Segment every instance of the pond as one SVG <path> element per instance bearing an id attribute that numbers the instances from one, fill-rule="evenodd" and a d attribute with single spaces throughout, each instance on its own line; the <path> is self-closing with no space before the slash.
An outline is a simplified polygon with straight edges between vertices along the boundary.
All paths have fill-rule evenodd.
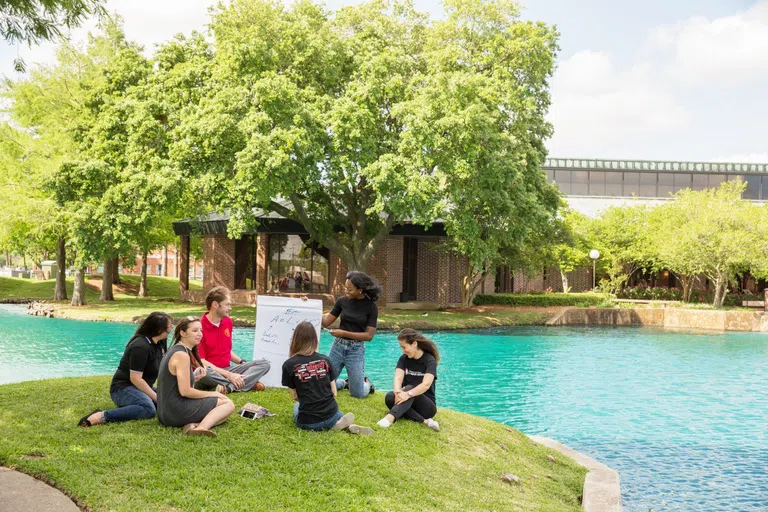
<path id="1" fill-rule="evenodd" d="M 565 328 L 521 327 L 480 331 L 430 333 L 442 351 L 437 392 L 439 405 L 503 422 L 526 433 L 552 437 L 620 471 L 621 478 L 625 511 L 768 511 L 768 335 L 753 333 L 689 333 L 637 328 Z M 39 378 L 112 373 L 135 326 L 116 323 L 94 323 L 27 317 L 20 307 L 0 306 L 0 384 Z M 367 374 L 380 390 L 391 389 L 394 364 L 401 353 L 393 333 L 380 333 L 367 348 Z M 253 329 L 235 329 L 235 350 L 246 358 L 252 356 Z M 331 340 L 325 333 L 320 348 L 327 353 Z"/>

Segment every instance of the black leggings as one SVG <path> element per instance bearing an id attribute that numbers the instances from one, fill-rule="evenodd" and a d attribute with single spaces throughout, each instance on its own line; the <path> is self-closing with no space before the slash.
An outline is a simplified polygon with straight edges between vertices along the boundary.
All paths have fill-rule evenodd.
<path id="1" fill-rule="evenodd" d="M 394 392 L 389 392 L 385 397 L 386 406 L 390 409 L 389 413 L 397 419 L 404 416 L 412 421 L 422 422 L 426 419 L 433 418 L 437 411 L 436 404 L 429 398 L 422 394 L 409 399 L 399 404 L 395 404 L 395 396 Z M 413 388 L 413 386 L 406 386 L 402 391 L 407 391 Z"/>

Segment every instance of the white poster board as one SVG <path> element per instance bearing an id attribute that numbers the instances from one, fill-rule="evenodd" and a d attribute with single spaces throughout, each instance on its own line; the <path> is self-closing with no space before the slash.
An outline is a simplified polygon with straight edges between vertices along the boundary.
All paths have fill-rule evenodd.
<path id="1" fill-rule="evenodd" d="M 322 301 L 313 299 L 305 301 L 298 298 L 294 298 L 258 295 L 257 300 L 255 338 L 254 345 L 254 359 L 264 358 L 268 360 L 271 366 L 270 370 L 261 380 L 267 387 L 281 387 L 282 365 L 289 357 L 289 350 L 294 329 L 301 321 L 308 321 L 315 327 L 319 340 L 322 317 Z"/>

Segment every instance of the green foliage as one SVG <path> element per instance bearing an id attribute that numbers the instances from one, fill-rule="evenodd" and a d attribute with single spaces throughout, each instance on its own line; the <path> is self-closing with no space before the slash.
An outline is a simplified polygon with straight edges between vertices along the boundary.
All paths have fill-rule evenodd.
<path id="1" fill-rule="evenodd" d="M 266 407 L 277 416 L 254 421 L 235 415 L 216 429 L 218 438 L 204 439 L 182 436 L 179 428 L 162 427 L 156 419 L 103 425 L 84 430 L 74 427 L 79 418 L 96 407 L 106 409 L 114 406 L 108 396 L 109 376 L 36 381 L 0 386 L 0 464 L 45 477 L 89 509 L 123 511 L 210 510 L 412 510 L 414 502 L 424 509 L 449 511 L 507 509 L 513 502 L 515 510 L 543 512 L 580 511 L 579 499 L 586 470 L 558 453 L 556 465 L 546 459 L 553 452 L 499 423 L 442 408 L 437 414 L 443 430 L 437 433 L 415 422 L 403 421 L 370 437 L 353 436 L 345 432 L 306 432 L 293 425 L 293 403 L 286 389 L 231 395 L 238 408 L 250 400 Z M 344 390 L 338 396 L 341 411 L 354 413 L 359 424 L 372 425 L 386 413 L 382 392 L 364 400 L 354 399 Z M 409 472 L 407 498 L 392 491 L 392 481 L 403 481 L 403 468 L 413 464 L 414 459 L 430 470 Z M 512 470 L 522 478 L 522 484 L 512 490 L 499 476 Z M 204 477 L 194 477 L 192 467 L 205 468 Z M 33 453 L 45 457 L 24 457 Z"/>
<path id="2" fill-rule="evenodd" d="M 44 41 L 51 41 L 62 35 L 62 29 L 71 29 L 80 25 L 86 18 L 92 14 L 102 15 L 104 0 L 0 0 L 0 38 L 4 39 L 11 43 L 20 43 L 28 45 L 38 44 Z M 22 59 L 16 59 L 14 63 L 16 70 L 21 72 L 25 71 L 25 65 Z"/>
<path id="3" fill-rule="evenodd" d="M 212 26 L 216 51 L 209 66 L 211 78 L 189 102 L 174 136 L 172 154 L 178 166 L 194 175 L 199 194 L 230 210 L 229 234 L 236 238 L 253 220 L 253 208 L 260 207 L 300 222 L 314 239 L 340 256 L 350 268 L 363 268 L 394 224 L 410 221 L 424 225 L 443 217 L 461 253 L 469 256 L 475 269 L 487 264 L 505 238 L 517 241 L 530 229 L 530 219 L 549 216 L 558 200 L 537 167 L 544 158 L 543 140 L 552 130 L 544 118 L 549 102 L 546 83 L 553 69 L 556 32 L 547 26 L 521 22 L 515 4 L 475 0 L 447 5 L 448 19 L 433 23 L 406 1 L 375 1 L 331 12 L 306 0 L 287 6 L 267 0 L 240 0 L 216 9 Z"/>
<path id="4" fill-rule="evenodd" d="M 543 307 L 565 306 L 584 307 L 596 306 L 612 298 L 610 294 L 585 293 L 574 294 L 566 293 L 552 293 L 550 294 L 478 294 L 475 299 L 475 305 L 495 305 L 518 306 Z"/>
<path id="5" fill-rule="evenodd" d="M 683 301 L 683 291 L 679 288 L 655 287 L 647 287 L 639 286 L 637 287 L 628 287 L 618 292 L 616 296 L 621 299 L 652 300 Z M 762 301 L 764 296 L 747 293 L 730 293 L 724 298 L 723 306 L 741 306 L 743 301 Z M 690 302 L 695 303 L 706 303 L 710 304 L 714 301 L 715 291 L 704 291 L 699 289 L 691 291 Z"/>

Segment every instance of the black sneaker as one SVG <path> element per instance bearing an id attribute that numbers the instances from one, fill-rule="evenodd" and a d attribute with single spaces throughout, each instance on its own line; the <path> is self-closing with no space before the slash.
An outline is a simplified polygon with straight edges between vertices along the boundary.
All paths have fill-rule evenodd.
<path id="1" fill-rule="evenodd" d="M 369 395 L 371 395 L 375 393 L 375 388 L 373 384 L 366 376 L 364 381 L 369 383 L 370 385 Z"/>

